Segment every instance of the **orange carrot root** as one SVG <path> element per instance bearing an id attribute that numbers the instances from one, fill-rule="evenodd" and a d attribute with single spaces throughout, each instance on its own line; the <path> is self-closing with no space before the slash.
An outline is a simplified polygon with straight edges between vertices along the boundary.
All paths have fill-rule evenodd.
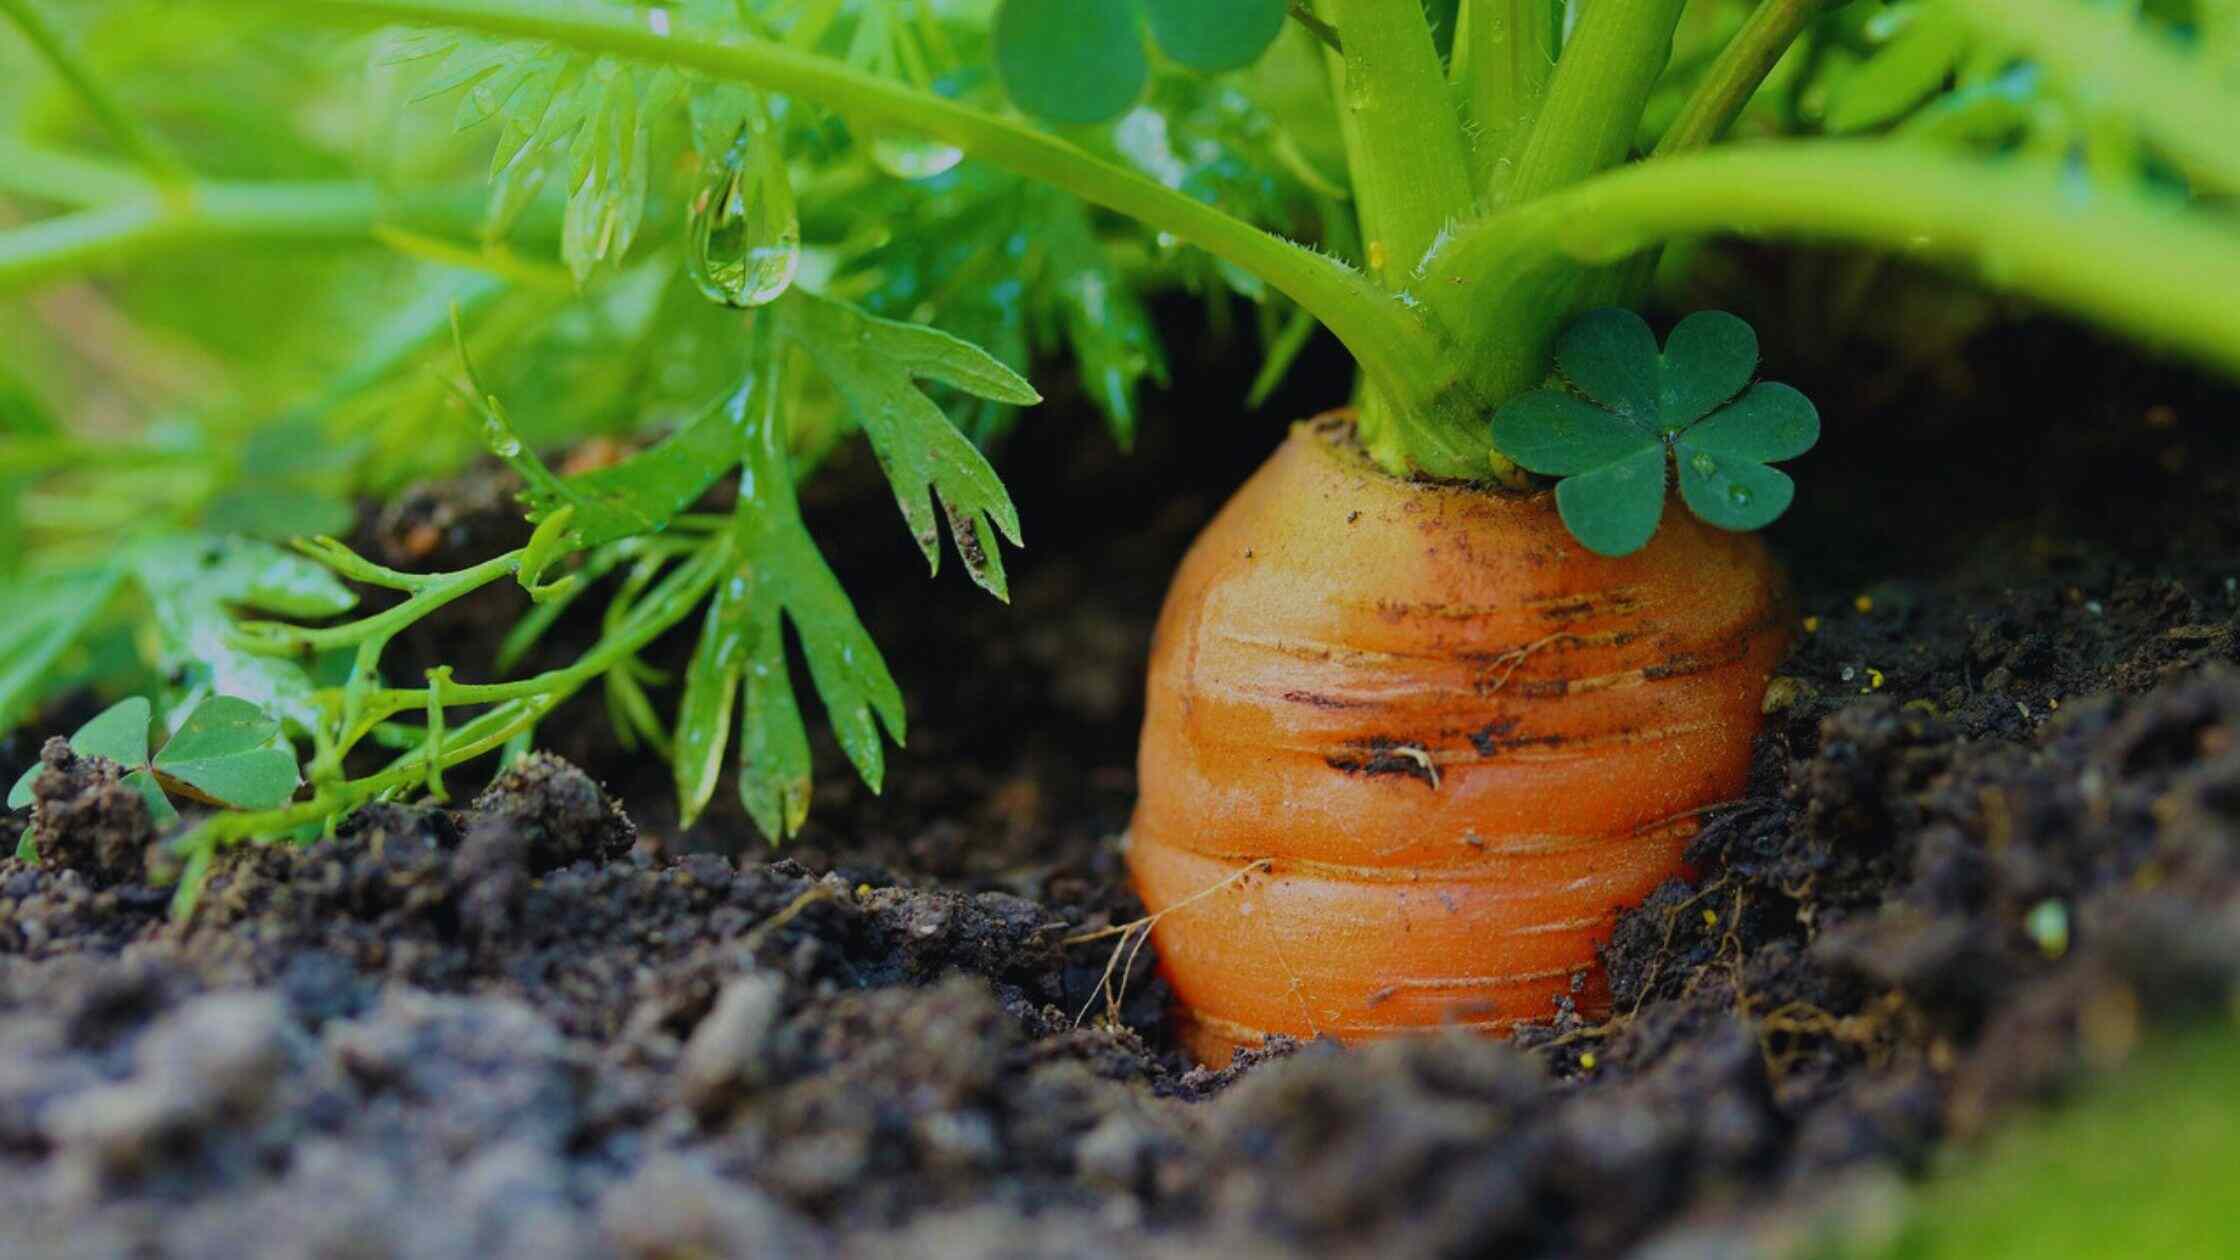
<path id="1" fill-rule="evenodd" d="M 1614 560 L 1586 552 L 1566 534 L 1549 497 L 1405 482 L 1379 472 L 1357 452 L 1342 421 L 1302 424 L 1205 530 L 1182 565 L 1162 612 L 1153 649 L 1129 862 L 1195 1053 L 1210 1062 L 1274 1033 L 1361 1039 L 1459 1024 L 1497 1033 L 1552 1014 L 1565 993 L 1591 1014 L 1608 1008 L 1596 955 L 1620 912 L 1678 873 L 1701 807 L 1738 797 L 1745 784 L 1764 688 L 1788 641 L 1781 578 L 1759 540 L 1706 527 L 1675 503 L 1645 550 Z M 1262 858 L 1269 867 L 1185 905 L 1180 902 Z"/>

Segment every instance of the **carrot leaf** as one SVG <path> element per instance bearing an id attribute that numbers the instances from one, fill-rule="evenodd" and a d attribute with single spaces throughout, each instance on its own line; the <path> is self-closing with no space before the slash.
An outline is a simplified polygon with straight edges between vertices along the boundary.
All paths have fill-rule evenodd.
<path id="1" fill-rule="evenodd" d="M 1652 538 L 1667 494 L 1666 454 L 1676 460 L 1681 497 L 1695 515 L 1718 528 L 1741 531 L 1763 528 L 1787 509 L 1794 497 L 1794 482 L 1767 464 L 1800 456 L 1818 440 L 1818 412 L 1800 392 L 1783 384 L 1751 381 L 1758 364 L 1757 337 L 1743 320 L 1716 310 L 1692 314 L 1674 327 L 1661 352 L 1648 325 L 1629 311 L 1609 307 L 1582 315 L 1558 339 L 1554 360 L 1568 390 L 1540 389 L 1515 397 L 1497 412 L 1492 425 L 1494 444 L 1517 465 L 1535 473 L 1563 478 L 1556 487 L 1556 505 L 1573 537 L 1598 554 L 1623 556 Z"/>
<path id="2" fill-rule="evenodd" d="M 672 752 L 682 814 L 688 824 L 713 797 L 735 710 L 738 715 L 739 793 L 749 817 L 773 844 L 800 830 L 809 809 L 812 769 L 807 731 L 792 683 L 782 624 L 790 618 L 839 746 L 874 792 L 884 781 L 884 738 L 900 743 L 906 732 L 902 697 L 880 653 L 803 524 L 784 445 L 784 414 L 775 358 L 765 358 L 724 404 L 744 441 L 740 495 L 728 541 L 730 571 L 718 581 L 686 681 Z"/>
<path id="3" fill-rule="evenodd" d="M 1008 597 L 996 533 L 1017 547 L 1022 539 L 1016 509 L 989 462 L 916 385 L 919 379 L 941 382 L 979 398 L 1020 405 L 1040 402 L 1040 395 L 1018 374 L 975 346 L 934 328 L 873 317 L 848 304 L 794 289 L 784 304 L 784 334 L 834 386 L 868 437 L 894 489 L 900 510 L 932 569 L 938 570 L 939 530 L 934 503 L 948 521 L 957 550 L 973 580 L 1002 600 Z"/>

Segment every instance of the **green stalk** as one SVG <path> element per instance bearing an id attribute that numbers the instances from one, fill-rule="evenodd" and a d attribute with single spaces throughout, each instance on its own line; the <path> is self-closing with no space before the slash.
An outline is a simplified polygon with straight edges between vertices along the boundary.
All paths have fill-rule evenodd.
<path id="1" fill-rule="evenodd" d="M 1387 290 L 1411 288 L 1418 263 L 1452 223 L 1476 209 L 1463 136 L 1420 5 L 1379 0 L 1319 0 L 1338 36 L 1337 46 L 1326 54 L 1369 275 Z M 1470 406 L 1441 410 L 1425 406 L 1418 396 L 1395 391 L 1373 378 L 1358 400 L 1358 436 L 1375 461 L 1396 475 L 1422 470 L 1446 477 L 1485 476 L 1486 441 L 1477 433 L 1481 408 Z M 1444 295 L 1418 293 L 1436 318 Z"/>
<path id="2" fill-rule="evenodd" d="M 1800 34 L 1825 7 L 1825 0 L 1762 0 L 1715 59 L 1657 145 L 1655 153 L 1660 156 L 1708 147 L 1726 132 Z"/>
<path id="3" fill-rule="evenodd" d="M 1321 10 L 1338 30 L 1344 52 L 1332 56 L 1339 65 L 1337 100 L 1346 119 L 1352 184 L 1371 278 L 1391 289 L 1406 289 L 1416 264 L 1450 224 L 1476 210 L 1461 126 L 1448 92 L 1429 26 L 1419 4 L 1384 0 L 1321 0 Z"/>
<path id="4" fill-rule="evenodd" d="M 84 100 L 102 126 L 131 154 L 157 176 L 172 180 L 187 178 L 189 171 L 170 148 L 145 128 L 115 98 L 74 49 L 70 47 L 33 0 L 0 0 L 0 12 L 5 12 L 70 87 Z"/>
<path id="5" fill-rule="evenodd" d="M 0 192 L 77 207 L 105 204 L 150 194 L 157 187 L 149 178 L 110 161 L 62 151 L 29 146 L 0 137 Z"/>
<path id="6" fill-rule="evenodd" d="M 1687 0 L 1597 0 L 1585 8 L 1563 49 L 1537 117 L 1522 138 L 1498 205 L 1526 206 L 1627 159 L 1653 86 L 1669 60 L 1671 39 Z M 1457 344 L 1471 348 L 1471 395 L 1494 405 L 1541 382 L 1546 373 L 1549 347 L 1558 329 L 1583 305 L 1590 281 L 1576 267 L 1560 266 L 1535 275 L 1530 283 L 1490 286 L 1471 277 L 1425 280 L 1424 291 L 1440 293 L 1446 309 L 1456 312 L 1450 330 Z"/>
<path id="7" fill-rule="evenodd" d="M 2126 118 L 2197 180 L 2227 193 L 2240 193 L 2240 87 L 2220 78 L 2216 66 L 2202 55 L 2189 55 L 2167 40 L 2142 30 L 2129 5 L 2099 6 L 2038 0 L 1966 0 L 1951 7 L 1982 35 L 2042 64 L 2064 81 L 2088 93 L 2096 104 Z"/>
<path id="8" fill-rule="evenodd" d="M 177 224 L 158 199 L 144 198 L 77 212 L 0 231 L 0 293 L 33 287 L 54 278 L 70 275 L 155 248 L 176 233 Z"/>
<path id="9" fill-rule="evenodd" d="M 437 226 L 464 236 L 473 232 L 481 219 L 483 197 L 479 189 L 448 189 L 428 195 L 399 197 L 366 182 L 212 183 L 173 185 L 96 207 L 0 231 L 0 293 L 20 290 L 97 267 L 121 265 L 168 248 L 224 240 L 256 239 L 280 242 L 359 242 L 368 239 L 376 227 L 388 223 Z"/>
<path id="10" fill-rule="evenodd" d="M 1475 179 L 1486 204 L 1498 204 L 1523 137 L 1528 134 L 1545 97 L 1556 64 L 1559 12 L 1556 0 L 1466 0 L 1460 11 L 1453 62 L 1454 79 L 1468 105 Z"/>
<path id="11" fill-rule="evenodd" d="M 555 11 L 536 0 L 296 0 L 283 6 L 291 14 L 450 26 L 494 35 L 546 40 L 571 48 L 689 69 L 814 101 L 867 125 L 927 136 L 1006 169 L 1047 183 L 1184 239 L 1258 276 L 1315 315 L 1343 341 L 1378 387 L 1424 415 L 1461 409 L 1451 388 L 1455 373 L 1441 370 L 1449 355 L 1444 341 L 1422 319 L 1347 267 L 1026 125 L 853 69 L 842 63 L 747 35 L 712 36 L 674 28 L 664 35 L 630 9 Z M 280 0 L 225 0 L 273 8 Z"/>
<path id="12" fill-rule="evenodd" d="M 2226 225 L 2147 194 L 2079 186 L 2054 169 L 1993 165 L 1919 148 L 1867 141 L 1825 140 L 1737 146 L 1667 158 L 1594 177 L 1562 192 L 1490 217 L 1455 238 L 1433 261 L 1434 283 L 1466 282 L 1495 293 L 1533 289 L 1565 267 L 1603 265 L 1671 237 L 1731 231 L 1863 244 L 1972 271 L 1988 288 L 2023 294 L 2143 340 L 2240 373 L 2240 321 L 2231 317 L 2231 294 L 2240 293 L 2240 241 Z M 1544 369 L 1538 358 L 1492 368 L 1513 378 Z M 1519 351 L 1493 343 L 1485 351 L 1514 358 Z"/>
<path id="13" fill-rule="evenodd" d="M 1670 55 L 1671 40 L 1686 0 L 1596 0 L 1587 5 L 1560 57 L 1544 103 L 1518 155 L 1501 204 L 1510 205 L 1531 201 L 1626 159 L 1651 92 Z"/>
<path id="14" fill-rule="evenodd" d="M 1762 0 L 1711 64 L 1656 147 L 1654 154 L 1659 157 L 1706 148 L 1723 137 L 1789 48 L 1826 6 L 1826 0 Z M 1638 305 L 1652 283 L 1661 249 L 1650 249 L 1627 260 L 1624 264 L 1598 272 L 1583 282 L 1577 306 Z"/>

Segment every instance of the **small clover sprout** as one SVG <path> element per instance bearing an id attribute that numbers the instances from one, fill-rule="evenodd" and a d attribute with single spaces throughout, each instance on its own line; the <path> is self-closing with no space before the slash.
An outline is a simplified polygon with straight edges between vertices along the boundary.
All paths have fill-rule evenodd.
<path id="1" fill-rule="evenodd" d="M 1652 330 L 1631 311 L 1607 307 L 1583 315 L 1558 338 L 1556 368 L 1577 394 L 1544 388 L 1518 396 L 1500 408 L 1492 421 L 1493 442 L 1510 460 L 1532 472 L 1561 478 L 1554 493 L 1565 526 L 1589 550 L 1607 556 L 1627 555 L 1648 543 L 1659 523 L 1666 495 L 1667 450 L 1677 463 L 1682 498 L 1697 517 L 1719 528 L 1741 531 L 1763 528 L 1787 509 L 1795 494 L 1792 480 L 1767 464 L 1796 457 L 1816 444 L 1819 417 L 1811 401 L 1786 384 L 1752 381 L 1758 362 L 1757 337 L 1746 322 L 1722 311 L 1695 312 L 1675 326 L 1660 355 Z"/>
<path id="2" fill-rule="evenodd" d="M 124 781 L 141 793 L 157 826 L 167 826 L 178 817 L 166 790 L 209 804 L 244 809 L 273 809 L 289 800 L 300 781 L 294 751 L 277 739 L 281 725 L 248 701 L 219 695 L 200 703 L 165 747 L 150 759 L 148 733 L 153 710 L 147 698 L 133 697 L 119 702 L 84 724 L 68 739 L 73 752 L 112 760 L 126 769 Z M 42 767 L 34 765 L 19 778 L 6 800 L 8 809 L 21 809 L 33 803 L 33 783 Z M 23 856 L 27 856 L 33 838 L 26 833 Z"/>

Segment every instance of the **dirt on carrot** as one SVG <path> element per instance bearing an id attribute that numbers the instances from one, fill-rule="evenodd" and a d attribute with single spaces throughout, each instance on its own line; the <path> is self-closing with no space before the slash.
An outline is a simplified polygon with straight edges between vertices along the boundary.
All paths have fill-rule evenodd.
<path id="1" fill-rule="evenodd" d="M 329 841 L 230 856 L 191 923 L 175 928 L 143 862 L 152 835 L 99 763 L 57 755 L 37 782 L 47 862 L 0 862 L 0 1254 L 335 1254 L 370 1240 L 405 1255 L 1282 1255 L 1317 1247 L 1346 1253 L 1611 1255 L 1656 1243 L 1713 1254 L 1798 1237 L 1961 1139 L 2124 1061 L 2162 1029 L 2228 1003 L 2240 976 L 2240 447 L 2228 421 L 2240 398 L 2061 328 L 2034 323 L 1978 343 L 1981 394 L 1915 383 L 1847 410 L 1853 363 L 1813 387 L 1828 417 L 1825 449 L 1796 468 L 1806 491 L 1770 539 L 1797 581 L 1800 619 L 1743 800 L 1708 817 L 1689 854 L 1698 873 L 1623 919 L 1608 957 L 1614 1015 L 1594 1024 L 1558 1003 L 1513 1044 L 1455 1035 L 1358 1048 L 1283 1043 L 1214 1072 L 1187 1064 L 1146 949 L 1109 1024 L 1106 967 L 1116 938 L 1064 943 L 1140 917 L 1121 859 L 1151 617 L 1182 548 L 1272 442 L 1276 426 L 1241 425 L 1221 455 L 1180 460 L 1155 422 L 1125 459 L 1046 416 L 1010 452 L 1035 547 L 1016 559 L 1011 609 L 990 607 L 954 572 L 924 591 L 922 563 L 886 522 L 819 521 L 839 565 L 862 603 L 912 701 L 911 743 L 874 799 L 821 747 L 817 809 L 800 844 L 765 850 L 732 804 L 676 835 L 664 764 L 615 747 L 593 702 L 548 724 L 551 750 L 450 806 L 372 806 Z M 429 487 L 413 523 L 473 519 L 490 481 Z M 0 749 L 7 781 L 84 712 L 56 712 Z M 1168 412 L 1239 384 L 1204 362 L 1180 364 Z M 1277 414 L 1309 414 L 1340 387 L 1306 380 Z M 466 607 L 451 634 L 507 621 Z"/>

